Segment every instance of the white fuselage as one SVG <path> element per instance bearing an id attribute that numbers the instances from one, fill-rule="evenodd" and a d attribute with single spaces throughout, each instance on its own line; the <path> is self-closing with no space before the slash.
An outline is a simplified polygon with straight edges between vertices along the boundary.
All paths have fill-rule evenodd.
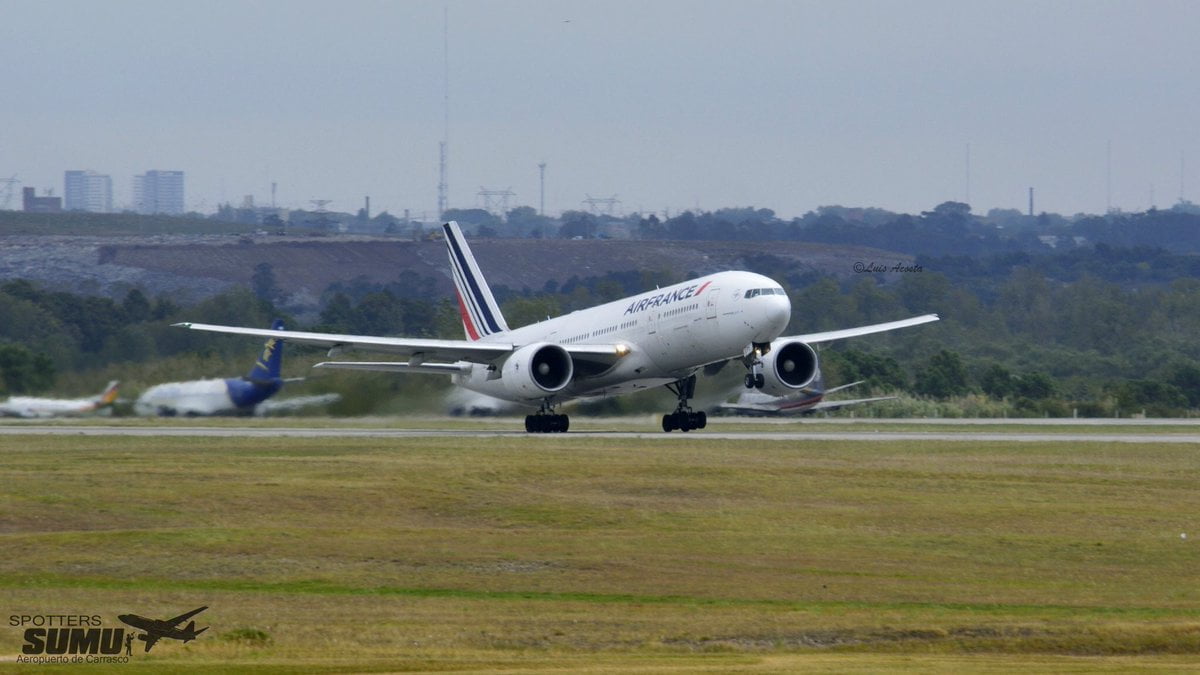
<path id="1" fill-rule="evenodd" d="M 88 414 L 96 411 L 98 406 L 95 399 L 80 399 L 76 400 L 36 398 L 32 397 L 13 397 L 0 404 L 0 416 L 5 416 L 27 418 L 47 418 Z"/>
<path id="2" fill-rule="evenodd" d="M 484 338 L 490 341 L 523 345 L 544 342 L 566 346 L 620 343 L 630 351 L 612 367 L 597 374 L 577 375 L 565 389 L 547 397 L 556 400 L 623 393 L 666 384 L 689 376 L 703 366 L 743 356 L 754 343 L 768 343 L 782 334 L 791 316 L 791 304 L 778 283 L 765 276 L 748 272 L 722 272 L 583 310 Z M 505 400 L 516 400 L 501 379 L 493 377 L 485 365 L 463 363 L 464 373 L 454 376 L 454 382 L 465 388 Z"/>
<path id="3" fill-rule="evenodd" d="M 144 392 L 137 400 L 134 406 L 135 414 L 142 416 L 203 416 L 225 414 L 235 411 L 237 407 L 231 399 L 226 381 L 222 379 L 207 379 L 194 381 L 166 383 L 154 386 Z"/>

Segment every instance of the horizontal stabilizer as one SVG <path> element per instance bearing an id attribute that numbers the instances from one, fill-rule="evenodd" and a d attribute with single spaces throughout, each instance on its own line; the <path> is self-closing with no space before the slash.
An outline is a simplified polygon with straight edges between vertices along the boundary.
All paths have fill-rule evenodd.
<path id="1" fill-rule="evenodd" d="M 865 380 L 860 380 L 853 382 L 825 390 L 824 394 L 827 395 L 848 389 L 852 387 L 856 386 L 865 382 Z"/>
<path id="2" fill-rule="evenodd" d="M 412 364 L 404 362 L 321 362 L 312 367 L 321 368 L 406 373 L 443 374 L 454 374 L 466 372 L 471 368 L 467 363 L 430 363 Z"/>

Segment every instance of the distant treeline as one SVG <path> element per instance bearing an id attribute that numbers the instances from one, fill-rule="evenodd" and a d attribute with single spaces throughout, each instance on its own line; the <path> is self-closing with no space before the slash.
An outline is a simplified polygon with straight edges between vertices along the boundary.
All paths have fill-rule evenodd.
<path id="1" fill-rule="evenodd" d="M 1147 248 L 1176 253 L 1200 253 L 1200 206 L 1184 201 L 1169 209 L 1133 213 L 1079 214 L 1069 217 L 1054 213 L 1024 214 L 1014 209 L 992 209 L 984 214 L 973 213 L 970 205 L 950 200 L 918 214 L 896 213 L 876 208 L 822 206 L 799 217 L 784 219 L 768 208 L 727 208 L 710 211 L 685 211 L 661 218 L 656 214 L 610 215 L 574 210 L 552 217 L 540 215 L 530 206 L 518 206 L 501 215 L 481 209 L 451 209 L 442 215 L 445 220 L 457 220 L 474 236 L 500 238 L 552 238 L 734 241 L 741 240 L 792 241 L 865 246 L 928 257 L 985 257 L 1005 253 L 1038 253 L 1104 245 L 1114 249 Z M 342 231 L 420 239 L 438 235 L 437 223 L 421 223 L 382 212 L 371 215 L 361 208 L 356 214 L 256 208 L 236 208 L 223 204 L 216 213 L 208 216 L 194 213 L 176 217 L 159 215 L 71 213 L 47 214 L 0 211 L 0 234 L 141 235 L 175 233 L 211 233 L 238 234 L 259 231 L 272 234 L 327 235 Z"/>
<path id="2" fill-rule="evenodd" d="M 847 280 L 796 273 L 783 259 L 764 254 L 746 261 L 748 268 L 780 280 L 788 289 L 794 309 L 789 334 L 849 327 L 929 312 L 940 313 L 941 323 L 838 343 L 821 352 L 830 384 L 866 379 L 868 388 L 878 392 L 900 391 L 942 401 L 970 395 L 1004 402 L 1012 414 L 1047 415 L 1108 415 L 1140 412 L 1177 415 L 1200 409 L 1200 280 L 1196 257 L 1158 248 L 1076 247 L 1043 252 L 1009 251 L 978 256 L 922 255 L 911 269 L 866 271 Z M 189 308 L 134 288 L 120 301 L 48 290 L 20 280 L 0 284 L 0 384 L 4 393 L 53 391 L 58 376 L 188 355 L 225 359 L 252 354 L 259 346 L 252 341 L 170 328 L 170 323 L 188 320 L 266 327 L 281 311 L 271 302 L 269 279 L 255 289 L 236 289 Z M 459 338 L 464 333 L 452 298 L 429 299 L 433 281 L 407 272 L 389 284 L 374 284 L 361 279 L 333 285 L 324 293 L 321 315 L 312 325 L 299 325 L 284 315 L 290 327 L 352 333 Z M 683 279 L 682 275 L 663 272 L 626 272 L 593 277 L 575 277 L 537 289 L 495 288 L 510 326 L 516 327 Z"/>

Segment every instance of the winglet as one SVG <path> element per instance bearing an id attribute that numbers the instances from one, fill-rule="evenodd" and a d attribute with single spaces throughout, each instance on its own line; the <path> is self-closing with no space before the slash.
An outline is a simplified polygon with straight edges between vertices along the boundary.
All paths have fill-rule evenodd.
<path id="1" fill-rule="evenodd" d="M 457 292 L 460 313 L 466 335 L 471 340 L 477 340 L 492 334 L 507 332 L 509 328 L 491 291 L 478 266 L 461 230 L 454 220 L 443 225 L 452 272 Z"/>

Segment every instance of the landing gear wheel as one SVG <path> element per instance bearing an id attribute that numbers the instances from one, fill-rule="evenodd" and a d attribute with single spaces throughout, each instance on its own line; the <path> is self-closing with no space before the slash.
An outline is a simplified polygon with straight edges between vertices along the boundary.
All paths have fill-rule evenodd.
<path id="1" fill-rule="evenodd" d="M 685 378 L 665 386 L 677 395 L 679 402 L 675 411 L 662 417 L 662 430 L 668 433 L 675 430 L 686 432 L 696 429 L 702 429 L 706 427 L 707 419 L 706 413 L 693 411 L 687 404 L 688 399 L 694 398 L 696 375 Z"/>
<path id="2" fill-rule="evenodd" d="M 568 431 L 569 427 L 569 417 L 564 414 L 552 414 L 541 412 L 531 415 L 527 415 L 525 419 L 525 430 L 530 433 L 562 433 Z"/>
<path id="3" fill-rule="evenodd" d="M 754 387 L 757 389 L 763 389 L 765 385 L 765 377 L 763 373 L 757 373 L 754 378 Z"/>

